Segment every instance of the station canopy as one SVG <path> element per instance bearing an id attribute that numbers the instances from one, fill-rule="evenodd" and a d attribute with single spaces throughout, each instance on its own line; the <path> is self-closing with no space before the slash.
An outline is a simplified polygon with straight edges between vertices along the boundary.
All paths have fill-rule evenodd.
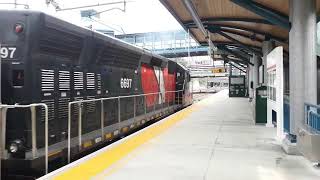
<path id="1" fill-rule="evenodd" d="M 277 46 L 283 46 L 286 54 L 288 54 L 289 31 L 291 26 L 289 19 L 289 0 L 160 0 L 161 2 L 184 28 L 185 30 L 189 29 L 191 34 L 196 41 L 203 45 L 207 45 L 209 38 L 217 48 L 237 55 L 240 51 L 249 55 L 253 52 L 259 55 L 262 55 L 262 42 L 266 40 L 273 40 Z M 187 3 L 191 3 L 192 8 L 208 33 L 204 34 L 194 20 L 194 17 L 188 8 Z M 317 13 L 320 9 L 320 0 L 317 0 Z"/>

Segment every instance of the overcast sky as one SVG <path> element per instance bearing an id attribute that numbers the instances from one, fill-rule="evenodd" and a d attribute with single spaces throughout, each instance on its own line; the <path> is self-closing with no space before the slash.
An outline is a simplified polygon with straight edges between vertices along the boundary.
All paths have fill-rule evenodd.
<path id="1" fill-rule="evenodd" d="M 29 5 L 31 10 L 40 10 L 65 20 L 82 26 L 86 25 L 93 24 L 96 29 L 106 28 L 109 26 L 116 31 L 116 35 L 124 31 L 126 33 L 132 33 L 151 32 L 158 31 L 177 30 L 182 29 L 179 24 L 161 3 L 157 0 L 127 0 L 126 11 L 124 12 L 118 9 L 105 12 L 100 15 L 99 23 L 85 22 L 81 21 L 80 10 L 90 9 L 94 9 L 99 12 L 114 8 L 124 9 L 123 4 L 110 5 L 91 8 L 86 8 L 68 11 L 62 11 L 56 12 L 52 5 L 46 7 L 45 0 L 17 0 L 18 3 L 25 3 Z M 68 8 L 89 5 L 94 5 L 100 3 L 118 2 L 123 0 L 55 0 L 61 8 Z M 12 9 L 15 7 L 12 5 L 0 5 L 0 9 Z M 15 0 L 0 0 L 1 3 L 13 3 Z M 23 6 L 18 6 L 18 9 L 23 9 Z"/>

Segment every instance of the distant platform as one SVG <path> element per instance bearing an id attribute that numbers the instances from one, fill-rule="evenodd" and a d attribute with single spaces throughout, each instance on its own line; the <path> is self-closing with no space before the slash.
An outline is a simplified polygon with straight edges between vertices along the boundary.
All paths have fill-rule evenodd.
<path id="1" fill-rule="evenodd" d="M 126 180 L 130 179 L 139 180 L 223 180 L 290 180 L 313 180 L 320 179 L 319 171 L 314 169 L 309 162 L 301 156 L 286 155 L 281 148 L 280 143 L 276 141 L 276 129 L 259 125 L 255 125 L 249 102 L 246 98 L 229 98 L 226 90 L 209 95 L 204 99 L 148 127 L 75 162 L 51 173 L 40 179 L 91 179 Z"/>

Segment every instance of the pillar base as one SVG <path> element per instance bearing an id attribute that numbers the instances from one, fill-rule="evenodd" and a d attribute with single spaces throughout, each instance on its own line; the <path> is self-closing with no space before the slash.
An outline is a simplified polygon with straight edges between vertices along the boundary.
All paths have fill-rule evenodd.
<path id="1" fill-rule="evenodd" d="M 264 126 L 271 128 L 271 127 L 274 128 L 275 127 L 274 124 L 270 123 L 268 123 Z"/>
<path id="2" fill-rule="evenodd" d="M 286 154 L 291 155 L 299 155 L 300 157 L 301 153 L 298 150 L 297 145 L 296 143 L 292 143 L 288 138 L 284 138 L 282 141 L 281 146 L 283 150 L 284 150 Z"/>

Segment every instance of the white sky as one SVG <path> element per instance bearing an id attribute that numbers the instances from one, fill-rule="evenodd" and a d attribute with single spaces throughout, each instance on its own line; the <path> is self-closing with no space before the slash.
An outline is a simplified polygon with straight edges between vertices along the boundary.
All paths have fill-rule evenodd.
<path id="1" fill-rule="evenodd" d="M 125 33 L 134 33 L 149 32 L 173 30 L 179 30 L 183 28 L 180 25 L 161 3 L 157 0 L 127 0 L 126 13 L 119 10 L 114 10 L 103 13 L 100 16 L 100 20 L 102 23 L 112 27 L 112 28 L 118 30 L 114 33 L 118 34 L 122 32 L 121 26 Z M 58 17 L 67 21 L 80 25 L 84 26 L 92 24 L 95 29 L 104 29 L 108 27 L 99 23 L 85 22 L 81 21 L 80 10 L 90 9 L 94 9 L 98 11 L 98 12 L 113 8 L 119 8 L 123 9 L 123 4 L 111 5 L 91 8 L 77 9 L 79 10 L 64 11 L 56 12 L 51 4 L 48 8 L 43 0 L 17 0 L 18 3 L 25 3 L 29 4 L 31 10 L 43 11 L 50 14 Z M 59 4 L 62 9 L 65 8 L 76 7 L 86 5 L 94 5 L 100 3 L 118 2 L 123 0 L 54 0 L 59 3 Z M 12 5 L 0 5 L 0 9 L 12 9 L 15 7 Z M 13 3 L 15 0 L 0 0 L 0 3 Z M 23 6 L 18 6 L 18 9 L 23 9 Z"/>

